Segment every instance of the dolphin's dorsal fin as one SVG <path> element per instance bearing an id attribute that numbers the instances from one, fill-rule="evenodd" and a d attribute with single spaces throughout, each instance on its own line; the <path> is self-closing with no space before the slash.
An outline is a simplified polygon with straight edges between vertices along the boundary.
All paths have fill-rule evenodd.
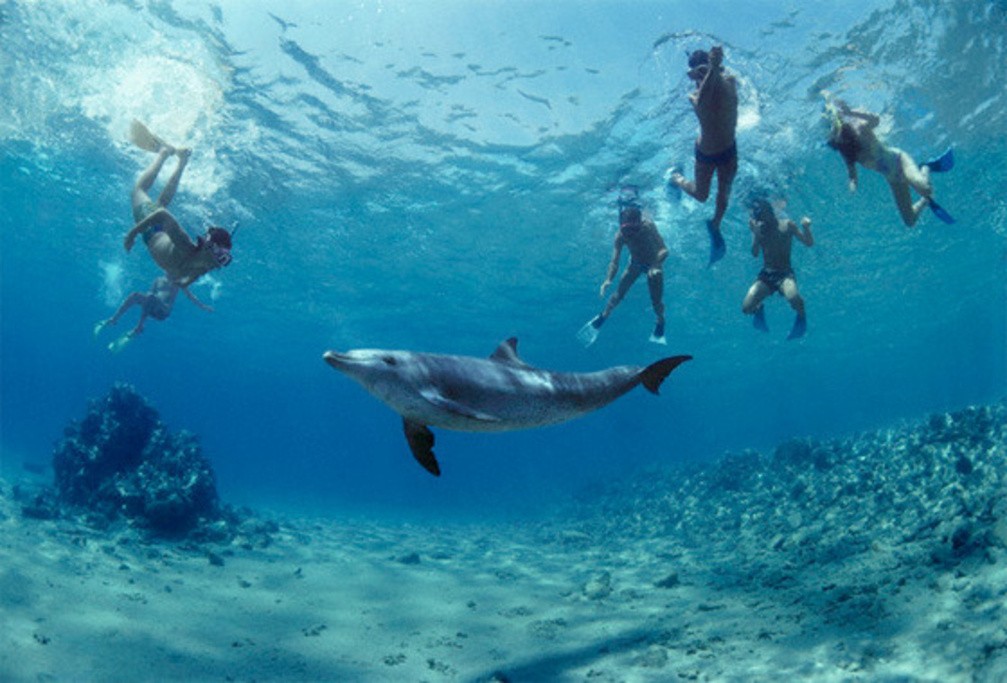
<path id="1" fill-rule="evenodd" d="M 518 357 L 517 348 L 518 341 L 516 337 L 511 337 L 501 342 L 490 358 L 495 361 L 507 363 L 521 367 L 531 367 Z"/>

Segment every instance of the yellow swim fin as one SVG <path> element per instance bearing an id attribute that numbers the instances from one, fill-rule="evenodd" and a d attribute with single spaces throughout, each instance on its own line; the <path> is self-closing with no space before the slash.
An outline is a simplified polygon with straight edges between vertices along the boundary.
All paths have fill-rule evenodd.
<path id="1" fill-rule="evenodd" d="M 158 153 L 163 147 L 174 151 L 174 147 L 153 134 L 145 125 L 138 120 L 134 119 L 131 123 L 129 132 L 131 141 L 138 147 L 147 151 Z"/>

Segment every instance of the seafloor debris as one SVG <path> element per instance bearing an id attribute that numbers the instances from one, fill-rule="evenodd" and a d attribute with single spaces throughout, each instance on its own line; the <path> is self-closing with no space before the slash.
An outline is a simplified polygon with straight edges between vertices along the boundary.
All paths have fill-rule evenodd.
<path id="1" fill-rule="evenodd" d="M 220 519 L 222 515 L 213 472 L 195 436 L 185 431 L 172 434 L 159 419 L 157 411 L 128 384 L 115 384 L 106 397 L 92 401 L 84 421 L 71 423 L 54 449 L 53 464 L 57 500 L 62 504 L 85 509 L 111 520 L 122 517 L 159 535 L 173 536 L 182 535 Z"/>

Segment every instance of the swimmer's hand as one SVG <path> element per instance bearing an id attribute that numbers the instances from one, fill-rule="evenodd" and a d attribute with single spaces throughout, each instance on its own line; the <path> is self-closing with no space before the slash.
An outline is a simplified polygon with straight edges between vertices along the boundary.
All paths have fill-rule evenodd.
<path id="1" fill-rule="evenodd" d="M 806 229 L 810 227 L 812 223 L 810 217 L 805 216 L 801 221 L 802 228 Z"/>
<path id="2" fill-rule="evenodd" d="M 601 284 L 599 292 L 599 297 L 604 299 L 607 290 L 611 284 L 611 280 L 606 280 Z"/>
<path id="3" fill-rule="evenodd" d="M 723 59 L 723 47 L 718 45 L 712 47 L 709 53 L 710 63 L 712 68 L 717 68 L 721 66 Z"/>
<path id="4" fill-rule="evenodd" d="M 761 221 L 751 218 L 749 221 L 749 227 L 751 232 L 756 235 L 761 235 L 763 224 Z"/>
<path id="5" fill-rule="evenodd" d="M 857 190 L 857 180 L 855 179 L 850 179 L 848 187 L 850 193 L 855 193 Z"/>

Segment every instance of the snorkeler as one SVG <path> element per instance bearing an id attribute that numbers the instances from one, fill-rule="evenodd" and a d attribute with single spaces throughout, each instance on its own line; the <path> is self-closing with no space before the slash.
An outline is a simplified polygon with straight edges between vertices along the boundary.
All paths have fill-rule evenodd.
<path id="1" fill-rule="evenodd" d="M 738 116 L 738 100 L 736 79 L 723 71 L 723 47 L 714 45 L 710 51 L 696 50 L 689 56 L 689 78 L 696 83 L 696 90 L 688 96 L 700 123 L 700 133 L 695 145 L 695 182 L 688 180 L 679 172 L 672 172 L 669 182 L 704 204 L 709 196 L 714 171 L 716 172 L 718 185 L 714 217 L 706 223 L 711 241 L 710 265 L 722 258 L 727 250 L 721 231 L 721 224 L 727 208 L 732 185 L 738 166 L 735 134 Z"/>
<path id="2" fill-rule="evenodd" d="M 763 301 L 775 292 L 782 293 L 796 313 L 794 323 L 787 340 L 802 337 L 806 330 L 806 319 L 804 302 L 799 293 L 794 272 L 791 265 L 792 238 L 796 238 L 808 248 L 814 244 L 810 217 L 803 217 L 800 229 L 792 219 L 780 220 L 767 200 L 760 197 L 751 201 L 749 227 L 753 236 L 751 251 L 754 257 L 758 257 L 761 250 L 763 257 L 763 267 L 748 291 L 742 305 L 742 312 L 747 315 L 754 315 L 753 324 L 758 329 L 769 332 L 765 317 Z"/>
<path id="3" fill-rule="evenodd" d="M 925 207 L 929 207 L 938 218 L 946 223 L 955 223 L 954 218 L 934 201 L 930 173 L 950 171 L 954 165 L 953 151 L 949 149 L 940 157 L 918 166 L 909 154 L 900 149 L 887 146 L 874 133 L 881 119 L 875 114 L 861 110 L 852 109 L 842 100 L 836 99 L 826 104 L 826 113 L 830 120 L 829 146 L 839 151 L 847 167 L 850 192 L 856 192 L 858 182 L 856 163 L 883 175 L 887 181 L 905 225 L 912 227 Z M 922 197 L 913 204 L 910 188 L 916 191 Z"/>
<path id="4" fill-rule="evenodd" d="M 123 302 L 111 318 L 100 322 L 93 328 L 96 338 L 106 327 L 114 325 L 132 306 L 140 306 L 141 310 L 140 318 L 135 328 L 107 346 L 110 351 L 117 352 L 121 350 L 134 338 L 143 332 L 144 324 L 148 317 L 161 321 L 167 319 L 173 308 L 178 291 L 182 290 L 191 301 L 204 311 L 213 312 L 213 308 L 202 303 L 186 287 L 176 284 L 165 277 L 161 276 L 154 280 L 149 293 L 135 292 L 129 295 Z"/>
<path id="5" fill-rule="evenodd" d="M 600 328 L 615 307 L 620 303 L 639 276 L 646 273 L 651 300 L 657 319 L 650 341 L 665 345 L 663 290 L 664 281 L 663 264 L 669 252 L 654 222 L 649 218 L 643 218 L 634 187 L 629 198 L 620 202 L 619 228 L 615 237 L 612 257 L 608 267 L 605 281 L 601 284 L 599 296 L 604 297 L 618 271 L 622 248 L 627 246 L 630 256 L 630 261 L 619 282 L 616 291 L 612 294 L 602 312 L 591 320 L 578 332 L 577 337 L 585 346 L 589 346 L 596 341 Z"/>
<path id="6" fill-rule="evenodd" d="M 222 228 L 213 226 L 194 242 L 166 208 L 173 198 L 191 151 L 183 148 L 176 149 L 153 135 L 139 121 L 134 121 L 130 132 L 134 143 L 144 149 L 157 152 L 157 158 L 139 177 L 132 191 L 132 204 L 135 226 L 125 235 L 124 246 L 127 252 L 131 250 L 137 236 L 141 235 L 154 261 L 161 267 L 172 282 L 185 287 L 212 270 L 229 265 L 231 261 L 232 234 Z M 147 192 L 151 187 L 167 157 L 175 154 L 180 160 L 156 202 L 152 201 Z"/>

